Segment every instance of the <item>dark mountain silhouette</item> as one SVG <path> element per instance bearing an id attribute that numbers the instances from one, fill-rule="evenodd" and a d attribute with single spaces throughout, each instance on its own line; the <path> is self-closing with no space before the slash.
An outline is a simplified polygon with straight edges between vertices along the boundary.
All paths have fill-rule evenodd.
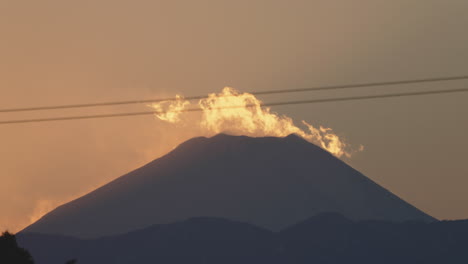
<path id="1" fill-rule="evenodd" d="M 219 217 L 253 224 L 276 231 L 323 212 L 337 212 L 353 220 L 377 220 L 400 221 L 414 220 L 433 221 L 434 219 L 392 194 L 326 151 L 294 135 L 283 138 L 268 137 L 258 138 L 220 134 L 211 138 L 198 137 L 187 141 L 168 154 L 78 199 L 57 208 L 23 231 L 28 232 L 66 235 L 82 238 L 93 238 L 129 232 L 156 224 L 165 224 L 193 217 Z"/>
<path id="2" fill-rule="evenodd" d="M 187 263 L 214 264 L 222 263 L 243 264 L 256 264 L 260 263 L 283 264 L 321 263 L 334 264 L 350 263 L 354 264 L 413 264 L 417 263 L 432 264 L 448 263 L 453 264 L 468 263 L 468 221 L 446 221 L 427 223 L 419 221 L 411 221 L 399 223 L 384 221 L 352 221 L 336 213 L 323 213 L 278 232 L 274 232 L 245 223 L 216 218 L 195 218 L 172 224 L 153 226 L 121 235 L 88 240 L 69 238 L 59 236 L 23 233 L 17 236 L 19 243 L 30 251 L 38 264 L 63 264 L 65 259 L 77 258 L 79 263 L 95 264 L 102 263 L 114 263 L 123 264 L 146 263 L 183 264 Z"/>
<path id="3" fill-rule="evenodd" d="M 415 221 L 410 221 L 399 223 L 383 221 L 365 221 L 353 222 L 341 216 L 335 215 L 329 215 L 320 219 L 309 220 L 286 229 L 279 234 L 289 263 L 378 263 L 382 264 L 423 263 L 468 263 L 468 220 L 456 221 L 446 221 L 427 223 Z"/>
<path id="4" fill-rule="evenodd" d="M 81 263 L 186 263 L 274 263 L 274 258 L 271 254 L 276 242 L 274 232 L 248 224 L 217 218 L 194 218 L 181 222 L 164 225 L 155 225 L 144 229 L 121 235 L 90 240 L 85 240 L 53 235 L 31 234 L 27 233 L 19 234 L 18 238 L 21 244 L 31 250 L 37 264 L 46 264 L 62 263 L 71 257 L 76 258 Z"/>

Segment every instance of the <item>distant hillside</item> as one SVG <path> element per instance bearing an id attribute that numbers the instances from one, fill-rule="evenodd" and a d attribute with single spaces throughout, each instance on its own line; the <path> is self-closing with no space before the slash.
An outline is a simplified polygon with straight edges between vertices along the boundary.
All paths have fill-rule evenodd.
<path id="1" fill-rule="evenodd" d="M 156 224 L 165 224 L 193 217 L 218 217 L 250 223 L 273 230 L 278 230 L 323 212 L 337 212 L 353 220 L 377 220 L 400 221 L 412 220 L 433 221 L 434 219 L 392 194 L 326 151 L 294 135 L 283 138 L 268 137 L 258 138 L 220 134 L 211 138 L 195 138 L 187 141 L 168 154 L 76 200 L 61 206 L 24 230 L 24 232 L 33 232 L 49 234 L 58 234 L 83 238 L 93 238 L 124 233 L 143 228 Z"/>
<path id="2" fill-rule="evenodd" d="M 355 222 L 335 213 L 324 213 L 287 228 L 280 232 L 274 232 L 248 224 L 216 218 L 197 218 L 166 225 L 158 225 L 126 234 L 90 240 L 83 240 L 65 237 L 25 233 L 18 235 L 19 244 L 31 252 L 37 264 L 63 264 L 67 259 L 77 258 L 79 263 L 93 264 L 110 263 L 128 264 L 145 263 L 184 264 L 188 263 L 201 264 L 257 264 L 261 263 L 276 264 L 297 264 L 316 263 L 339 264 L 347 263 L 356 264 L 413 264 L 417 263 L 432 264 L 448 263 L 453 264 L 468 264 L 468 221 L 444 221 L 431 223 L 413 222 L 396 223 L 381 221 L 367 221 Z"/>

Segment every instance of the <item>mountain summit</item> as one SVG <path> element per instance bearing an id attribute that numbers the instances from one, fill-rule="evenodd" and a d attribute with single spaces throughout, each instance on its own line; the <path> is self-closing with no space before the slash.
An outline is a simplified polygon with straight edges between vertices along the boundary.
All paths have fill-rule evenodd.
<path id="1" fill-rule="evenodd" d="M 434 219 L 375 183 L 345 163 L 319 147 L 293 134 L 284 138 L 268 137 L 257 138 L 220 134 L 210 138 L 200 137 L 188 140 L 166 155 L 109 183 L 82 197 L 59 207 L 22 231 L 50 234 L 58 234 L 84 238 L 92 238 L 123 233 L 157 224 L 164 224 L 196 217 L 219 217 L 246 222 L 277 231 L 291 225 L 323 212 L 337 212 L 353 220 L 374 220 L 403 221 L 412 220 L 433 221 Z"/>

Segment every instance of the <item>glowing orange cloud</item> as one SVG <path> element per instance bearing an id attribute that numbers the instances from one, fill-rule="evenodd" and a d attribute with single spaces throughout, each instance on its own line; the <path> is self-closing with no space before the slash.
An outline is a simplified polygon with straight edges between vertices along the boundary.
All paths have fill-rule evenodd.
<path id="1" fill-rule="evenodd" d="M 202 109 L 201 119 L 198 123 L 202 133 L 207 133 L 211 134 L 223 132 L 236 135 L 244 135 L 256 137 L 270 136 L 283 137 L 294 133 L 319 146 L 338 157 L 351 157 L 351 152 L 347 143 L 333 132 L 331 128 L 325 128 L 321 126 L 317 128 L 305 121 L 301 122 L 307 129 L 305 130 L 295 125 L 293 121 L 290 117 L 272 112 L 270 108 L 262 106 L 262 102 L 252 94 L 239 92 L 232 88 L 226 87 L 219 94 L 211 93 L 206 98 L 199 100 L 198 105 Z M 181 117 L 183 110 L 189 106 L 190 102 L 184 100 L 178 95 L 173 103 L 166 102 L 154 104 L 150 106 L 157 111 L 168 111 L 167 113 L 155 115 L 159 119 L 173 123 L 179 123 L 184 122 Z M 165 109 L 162 105 L 166 105 Z"/>
<path id="2" fill-rule="evenodd" d="M 150 105 L 149 106 L 153 108 L 155 111 L 160 112 L 165 112 L 163 113 L 154 114 L 160 119 L 171 123 L 176 123 L 180 121 L 180 116 L 181 112 L 186 106 L 190 104 L 190 102 L 183 100 L 181 96 L 177 95 L 176 96 L 176 100 L 174 101 L 165 101 L 158 103 L 154 103 Z M 164 105 L 165 106 L 168 105 L 165 109 Z"/>

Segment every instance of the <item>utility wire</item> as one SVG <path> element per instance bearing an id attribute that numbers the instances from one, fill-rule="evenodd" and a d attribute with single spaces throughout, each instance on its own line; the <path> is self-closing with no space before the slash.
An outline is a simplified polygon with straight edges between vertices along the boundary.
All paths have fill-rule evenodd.
<path id="1" fill-rule="evenodd" d="M 403 93 L 399 93 L 375 95 L 340 97 L 307 100 L 289 101 L 284 101 L 262 104 L 262 107 L 286 105 L 308 104 L 317 103 L 347 101 L 358 100 L 365 100 L 383 98 L 401 97 L 410 96 L 433 95 L 455 93 L 468 92 L 468 88 L 460 88 L 458 89 L 452 89 L 438 90 Z M 50 118 L 26 119 L 12 120 L 0 121 L 0 125 L 24 123 L 33 123 L 42 122 L 59 121 L 83 119 L 109 118 L 112 117 L 137 116 L 143 115 L 164 114 L 174 111 L 145 111 L 143 112 L 130 112 L 107 114 L 73 116 L 54 117 Z M 235 109 L 247 107 L 253 107 L 257 105 L 249 104 L 251 105 L 239 106 L 235 106 L 212 108 L 210 110 Z M 198 108 L 190 108 L 176 112 L 194 112 L 201 111 L 204 109 Z"/>
<path id="2" fill-rule="evenodd" d="M 407 80 L 393 81 L 362 83 L 339 85 L 320 86 L 309 88 L 287 89 L 253 92 L 250 94 L 257 95 L 283 94 L 285 93 L 302 92 L 326 90 L 331 90 L 355 88 L 359 88 L 379 86 L 391 86 L 407 84 L 425 83 L 447 81 L 464 80 L 468 80 L 468 74 L 463 76 L 442 77 L 436 78 L 431 78 Z M 175 101 L 174 97 L 169 98 L 160 98 L 123 101 L 114 101 L 95 103 L 73 104 L 49 106 L 28 107 L 20 108 L 12 108 L 0 109 L 0 113 L 5 112 L 23 112 L 27 111 L 50 110 L 74 108 L 83 108 L 103 106 L 121 105 L 162 102 L 171 101 Z M 183 98 L 185 100 L 199 100 L 207 97 L 205 96 L 191 96 Z"/>

